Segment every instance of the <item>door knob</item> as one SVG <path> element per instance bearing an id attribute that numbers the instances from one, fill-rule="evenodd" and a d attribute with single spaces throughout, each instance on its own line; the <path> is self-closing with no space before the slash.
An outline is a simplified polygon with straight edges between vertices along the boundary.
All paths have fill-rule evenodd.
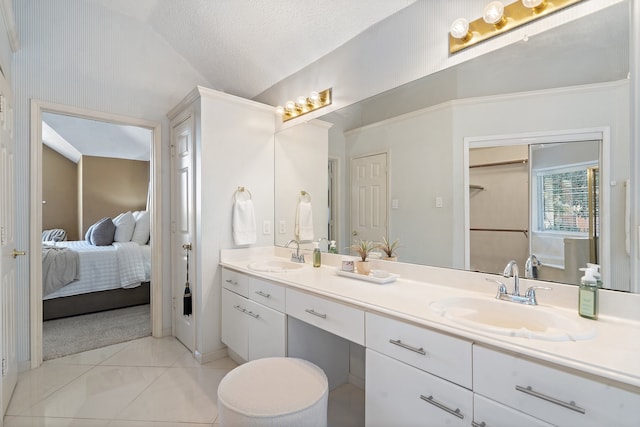
<path id="1" fill-rule="evenodd" d="M 353 236 L 357 236 L 358 234 L 359 233 L 355 230 L 351 232 L 353 233 L 352 234 Z"/>
<path id="2" fill-rule="evenodd" d="M 14 259 L 18 257 L 17 256 L 21 255 L 26 255 L 26 252 L 24 251 L 19 251 L 14 248 L 12 254 L 12 255 Z"/>

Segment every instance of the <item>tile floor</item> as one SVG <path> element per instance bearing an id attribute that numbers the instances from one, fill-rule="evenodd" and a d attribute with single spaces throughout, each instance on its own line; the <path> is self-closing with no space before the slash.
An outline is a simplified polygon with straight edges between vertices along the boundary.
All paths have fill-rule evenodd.
<path id="1" fill-rule="evenodd" d="M 201 365 L 193 359 L 189 351 L 173 337 L 159 339 L 145 338 L 47 361 L 40 368 L 21 373 L 4 420 L 4 427 L 28 426 L 33 427 L 213 427 L 217 426 L 216 391 L 219 383 L 226 373 L 238 365 L 228 358 Z M 328 421 L 331 427 L 364 426 L 364 391 L 347 384 L 330 392 Z"/>

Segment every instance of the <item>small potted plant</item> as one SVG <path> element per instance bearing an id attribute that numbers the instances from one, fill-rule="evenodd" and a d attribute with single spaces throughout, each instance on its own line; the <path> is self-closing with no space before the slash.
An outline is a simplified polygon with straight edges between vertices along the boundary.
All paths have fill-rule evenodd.
<path id="1" fill-rule="evenodd" d="M 361 260 L 356 261 L 356 268 L 358 273 L 361 274 L 368 275 L 371 268 L 368 259 L 370 252 L 374 250 L 377 246 L 371 241 L 358 239 L 350 248 L 357 253 Z"/>
<path id="2" fill-rule="evenodd" d="M 398 238 L 391 243 L 387 238 L 383 236 L 383 241 L 375 246 L 382 251 L 387 256 L 383 259 L 391 261 L 396 261 L 397 259 L 396 249 L 397 249 L 399 242 Z"/>

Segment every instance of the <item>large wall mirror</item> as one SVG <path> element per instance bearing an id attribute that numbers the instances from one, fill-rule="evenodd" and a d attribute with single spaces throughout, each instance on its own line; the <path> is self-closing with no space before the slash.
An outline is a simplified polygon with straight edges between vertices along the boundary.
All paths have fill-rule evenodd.
<path id="1" fill-rule="evenodd" d="M 470 228 L 507 228 L 521 231 L 509 232 L 520 242 L 512 243 L 524 249 L 518 259 L 523 272 L 526 258 L 533 252 L 541 252 L 538 279 L 575 284 L 575 274 L 558 274 L 559 266 L 572 271 L 584 264 L 584 256 L 572 260 L 561 246 L 541 244 L 538 224 L 544 224 L 545 207 L 531 201 L 532 187 L 544 173 L 554 169 L 559 173 L 587 165 L 599 173 L 595 191 L 599 197 L 597 224 L 588 228 L 576 223 L 576 217 L 585 218 L 587 207 L 578 200 L 565 200 L 565 207 L 574 214 L 572 229 L 546 231 L 560 239 L 573 238 L 589 241 L 590 232 L 597 230 L 595 242 L 607 287 L 629 291 L 630 260 L 625 247 L 626 181 L 629 177 L 629 3 L 624 1 L 584 17 L 378 95 L 320 118 L 330 124 L 325 172 L 330 159 L 338 159 L 340 180 L 335 188 L 329 186 L 326 173 L 316 178 L 333 201 L 321 200 L 326 213 L 337 207 L 337 213 L 325 215 L 340 225 L 330 229 L 324 221 L 316 231 L 316 240 L 334 228 L 340 252 L 345 253 L 353 238 L 350 175 L 352 162 L 381 157 L 387 162 L 384 237 L 399 240 L 398 261 L 435 266 L 495 272 L 512 257 L 486 264 L 472 262 L 470 250 L 474 233 L 491 233 Z M 491 147 L 491 140 L 500 141 L 493 146 L 518 145 L 527 163 L 493 168 L 493 185 L 487 183 L 484 190 L 471 189 L 470 173 L 474 149 Z M 473 224 L 469 222 L 479 192 L 483 197 L 495 191 L 515 210 L 506 212 L 503 224 Z M 589 139 L 593 133 L 600 135 L 587 145 L 575 145 L 563 165 L 538 166 L 532 159 L 565 144 L 581 144 L 587 140 L 565 141 L 566 135 L 582 134 Z M 280 178 L 276 167 L 276 196 L 286 190 L 278 183 L 295 181 L 295 177 Z M 498 164 L 500 154 L 488 152 L 496 158 L 482 161 Z M 357 234 L 365 239 L 380 240 L 383 236 Z M 281 245 L 287 235 L 278 236 L 277 229 L 275 244 Z M 508 187 L 519 180 L 525 184 L 521 189 Z M 520 174 L 518 180 L 500 173 Z M 281 207 L 276 199 L 276 223 Z M 482 147 L 468 143 L 483 140 Z M 281 153 L 276 152 L 276 165 Z"/>

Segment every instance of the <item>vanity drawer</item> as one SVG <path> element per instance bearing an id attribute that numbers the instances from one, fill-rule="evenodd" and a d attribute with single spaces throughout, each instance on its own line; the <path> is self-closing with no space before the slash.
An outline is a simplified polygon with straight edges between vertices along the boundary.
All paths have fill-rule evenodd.
<path id="1" fill-rule="evenodd" d="M 365 427 L 378 427 L 400 426 L 404 427 L 419 426 L 463 426 L 467 427 L 471 425 L 473 408 L 473 393 L 469 390 L 415 368 L 367 348 L 366 356 Z"/>
<path id="2" fill-rule="evenodd" d="M 364 311 L 357 309 L 343 304 L 307 294 L 302 292 L 287 288 L 286 291 L 286 313 L 291 316 L 353 342 L 364 345 Z"/>
<path id="3" fill-rule="evenodd" d="M 527 359 L 516 355 L 504 353 L 474 345 L 473 358 L 473 369 L 474 391 L 485 396 L 557 426 L 637 426 L 640 419 L 640 393 L 617 387 L 598 380 Z"/>
<path id="4" fill-rule="evenodd" d="M 285 288 L 280 285 L 253 277 L 249 277 L 249 298 L 266 306 L 278 311 L 283 312 L 285 311 Z"/>
<path id="5" fill-rule="evenodd" d="M 473 427 L 485 426 L 490 427 L 511 427 L 515 426 L 522 427 L 553 427 L 553 425 L 491 400 L 474 393 L 474 402 Z"/>
<path id="6" fill-rule="evenodd" d="M 222 281 L 223 287 L 229 290 L 245 297 L 248 297 L 249 281 L 249 276 L 239 272 L 230 269 L 222 268 Z"/>
<path id="7" fill-rule="evenodd" d="M 472 342 L 453 337 L 424 328 L 367 312 L 366 317 L 366 346 L 401 361 L 470 389 L 472 388 Z"/>

